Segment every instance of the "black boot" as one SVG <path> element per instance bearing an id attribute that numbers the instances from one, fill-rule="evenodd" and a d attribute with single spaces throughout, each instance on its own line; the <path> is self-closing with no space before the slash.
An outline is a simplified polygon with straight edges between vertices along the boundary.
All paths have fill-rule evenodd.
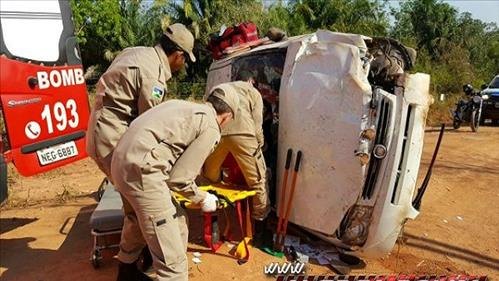
<path id="1" fill-rule="evenodd" d="M 152 270 L 152 262 L 153 264 L 152 256 L 150 252 L 148 247 L 146 245 L 142 251 L 142 262 L 141 266 L 142 272 L 147 272 Z"/>
<path id="2" fill-rule="evenodd" d="M 118 274 L 117 281 L 151 281 L 153 280 L 140 271 L 137 267 L 137 266 L 136 262 L 129 264 L 124 263 L 120 261 L 119 264 L 119 269 Z"/>
<path id="3" fill-rule="evenodd" d="M 255 231 L 253 239 L 253 245 L 258 248 L 272 247 L 272 232 L 268 229 L 267 224 L 267 219 L 265 219 L 261 221 L 255 220 Z"/>

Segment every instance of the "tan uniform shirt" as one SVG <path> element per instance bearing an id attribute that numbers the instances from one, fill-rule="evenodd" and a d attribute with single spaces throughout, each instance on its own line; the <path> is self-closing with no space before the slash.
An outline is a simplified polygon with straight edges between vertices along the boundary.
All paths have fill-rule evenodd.
<path id="1" fill-rule="evenodd" d="M 220 128 L 216 120 L 216 112 L 210 104 L 201 104 L 177 100 L 170 100 L 147 111 L 133 122 L 116 147 L 113 157 L 113 172 L 115 165 L 119 165 L 121 175 L 113 175 L 114 177 L 127 178 L 134 178 L 131 175 L 140 171 L 144 172 L 150 168 L 161 169 L 165 175 L 170 176 L 167 181 L 169 188 L 196 202 L 202 201 L 207 194 L 199 190 L 194 180 L 199 173 L 205 160 L 219 142 L 220 138 Z M 152 155 L 152 159 L 148 159 L 148 155 Z"/>
<path id="2" fill-rule="evenodd" d="M 263 101 L 261 96 L 257 89 L 252 86 L 249 82 L 239 81 L 225 83 L 236 89 L 239 95 L 240 103 L 239 110 L 234 120 L 228 123 L 222 130 L 222 136 L 237 135 L 247 135 L 256 137 L 259 145 L 263 147 L 264 139 L 262 126 L 263 120 Z"/>
<path id="3" fill-rule="evenodd" d="M 130 124 L 136 117 L 154 106 L 159 104 L 166 99 L 167 86 L 166 82 L 172 77 L 167 57 L 160 45 L 153 47 L 139 47 L 127 48 L 120 53 L 100 79 L 97 85 L 96 100 L 90 117 L 87 135 L 87 151 L 92 158 L 101 159 L 107 156 L 112 152 L 119 140 Z"/>

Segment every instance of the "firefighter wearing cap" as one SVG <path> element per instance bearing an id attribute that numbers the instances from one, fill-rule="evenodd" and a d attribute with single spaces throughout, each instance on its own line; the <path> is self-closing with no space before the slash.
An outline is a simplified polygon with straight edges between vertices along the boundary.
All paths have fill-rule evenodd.
<path id="1" fill-rule="evenodd" d="M 171 193 L 172 190 L 178 192 L 195 203 L 199 203 L 204 212 L 216 211 L 218 199 L 214 195 L 198 190 L 194 180 L 200 171 L 204 161 L 220 140 L 220 128 L 225 126 L 233 117 L 239 103 L 239 98 L 234 92 L 216 93 L 208 98 L 205 104 L 201 104 L 177 100 L 170 100 L 149 110 L 140 116 L 132 123 L 119 142 L 113 155 L 111 171 L 116 187 L 132 206 L 138 219 L 139 225 L 124 223 L 118 258 L 121 264 L 117 280 L 138 280 L 137 276 L 131 276 L 127 264 L 133 263 L 138 257 L 145 244 L 139 237 L 143 234 L 153 258 L 153 263 L 158 280 L 188 280 L 188 263 L 186 255 L 188 231 L 185 211 L 176 203 Z"/>
<path id="2" fill-rule="evenodd" d="M 262 151 L 264 140 L 262 125 L 263 119 L 263 101 L 261 96 L 257 89 L 253 87 L 250 82 L 243 81 L 235 81 L 221 84 L 215 87 L 213 91 L 222 91 L 226 93 L 232 92 L 238 95 L 240 100 L 239 110 L 235 119 L 222 130 L 222 138 L 220 143 L 215 150 L 208 158 L 204 165 L 203 174 L 207 179 L 213 182 L 219 182 L 221 179 L 221 166 L 227 155 L 231 153 L 235 159 L 250 189 L 255 190 L 257 195 L 253 197 L 253 208 L 252 217 L 258 222 L 262 222 L 267 216 L 270 210 L 270 206 L 266 181 L 266 166 Z M 256 229 L 257 234 L 263 233 L 263 229 Z M 262 228 L 261 223 L 257 223 L 255 228 Z M 250 77 L 245 78 L 249 81 Z"/>
<path id="3" fill-rule="evenodd" d="M 167 82 L 171 77 L 173 72 L 180 70 L 188 59 L 194 63 L 195 58 L 192 52 L 194 41 L 194 37 L 183 24 L 171 24 L 161 37 L 157 45 L 153 47 L 134 47 L 123 50 L 114 60 L 97 84 L 95 103 L 91 113 L 87 133 L 87 151 L 89 155 L 96 163 L 102 172 L 112 181 L 111 166 L 111 161 L 114 149 L 122 135 L 128 128 L 131 122 L 139 115 L 166 100 L 167 96 Z M 132 208 L 125 198 L 122 198 L 125 217 L 128 225 L 137 224 L 135 215 Z"/>
<path id="4" fill-rule="evenodd" d="M 112 154 L 117 143 L 132 121 L 139 115 L 166 100 L 167 96 L 167 82 L 171 77 L 173 72 L 180 70 L 184 65 L 187 58 L 194 62 L 195 58 L 192 52 L 194 41 L 194 37 L 183 24 L 174 24 L 169 26 L 155 47 L 133 47 L 123 50 L 115 59 L 97 83 L 95 103 L 90 117 L 87 135 L 87 151 L 107 177 L 112 179 L 110 169 Z"/>

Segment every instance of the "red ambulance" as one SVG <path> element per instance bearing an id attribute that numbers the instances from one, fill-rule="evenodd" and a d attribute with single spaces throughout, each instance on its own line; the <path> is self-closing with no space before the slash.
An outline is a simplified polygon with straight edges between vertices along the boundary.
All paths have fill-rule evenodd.
<path id="1" fill-rule="evenodd" d="M 6 163 L 12 162 L 21 175 L 30 176 L 56 168 L 86 157 L 85 144 L 85 136 L 89 114 L 89 106 L 82 64 L 76 40 L 69 1 L 61 0 L 57 1 L 2 1 L 0 8 L 0 92 L 2 120 L 2 138 L 0 142 L 1 155 L 0 164 L 0 202 L 5 200 L 7 195 L 6 178 Z"/>

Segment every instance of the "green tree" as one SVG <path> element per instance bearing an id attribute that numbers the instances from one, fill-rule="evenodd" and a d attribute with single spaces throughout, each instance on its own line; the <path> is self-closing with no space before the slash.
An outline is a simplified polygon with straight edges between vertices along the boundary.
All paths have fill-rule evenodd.
<path id="1" fill-rule="evenodd" d="M 487 49 L 487 55 L 486 57 L 488 61 L 487 66 L 488 64 L 488 72 L 482 76 L 486 77 L 486 74 L 489 74 L 488 79 L 486 79 L 487 82 L 492 79 L 493 76 L 499 74 L 499 30 L 497 27 L 492 31 L 487 32 L 486 36 L 488 40 Z"/>
<path id="2" fill-rule="evenodd" d="M 198 62 L 189 66 L 187 70 L 188 75 L 185 77 L 191 81 L 205 81 L 207 72 L 212 60 L 211 55 L 206 48 L 211 37 L 219 32 L 222 26 L 230 26 L 241 22 L 250 21 L 260 24 L 263 13 L 263 5 L 261 1 L 249 0 L 228 1 L 216 0 L 186 0 L 182 1 L 175 1 L 170 3 L 170 12 L 173 21 L 182 23 L 190 28 L 193 32 L 196 39 L 194 52 Z"/>
<path id="3" fill-rule="evenodd" d="M 446 93 L 460 93 L 462 84 L 474 82 L 476 86 L 490 79 L 493 73 L 497 73 L 498 67 L 497 45 L 499 45 L 497 38 L 497 28 L 495 24 L 487 24 L 477 19 L 473 19 L 469 13 L 458 14 L 456 9 L 445 3 L 435 0 L 415 0 L 405 2 L 401 5 L 400 9 L 394 12 L 395 24 L 391 32 L 392 36 L 408 44 L 415 44 L 421 55 L 418 64 L 418 68 L 431 74 L 435 90 Z"/>
<path id="4" fill-rule="evenodd" d="M 104 50 L 116 49 L 119 44 L 118 38 L 122 32 L 122 20 L 120 14 L 120 3 L 114 0 L 104 0 L 100 1 L 88 0 L 83 0 L 79 1 L 73 0 L 71 1 L 74 23 L 80 47 L 82 51 L 82 59 L 85 66 L 100 64 L 105 63 L 104 54 Z"/>
<path id="5" fill-rule="evenodd" d="M 403 2 L 399 11 L 395 12 L 395 27 L 392 34 L 401 39 L 413 38 L 419 50 L 424 48 L 434 60 L 437 59 L 451 48 L 454 39 L 459 33 L 457 18 L 457 10 L 448 4 L 437 0 L 417 0 Z"/>
<path id="6" fill-rule="evenodd" d="M 122 49 L 132 46 L 151 46 L 157 41 L 158 37 L 161 33 L 163 26 L 168 22 L 169 18 L 167 13 L 168 9 L 168 2 L 164 0 L 156 0 L 152 2 L 140 0 L 71 0 L 75 28 L 82 53 L 82 58 L 85 66 L 98 65 L 106 67 Z"/>
<path id="7" fill-rule="evenodd" d="M 290 2 L 292 13 L 302 17 L 309 31 L 313 32 L 318 29 L 326 29 L 341 32 L 357 33 L 374 36 L 382 36 L 387 34 L 389 25 L 388 16 L 385 7 L 385 2 L 374 0 L 296 0 Z"/>

